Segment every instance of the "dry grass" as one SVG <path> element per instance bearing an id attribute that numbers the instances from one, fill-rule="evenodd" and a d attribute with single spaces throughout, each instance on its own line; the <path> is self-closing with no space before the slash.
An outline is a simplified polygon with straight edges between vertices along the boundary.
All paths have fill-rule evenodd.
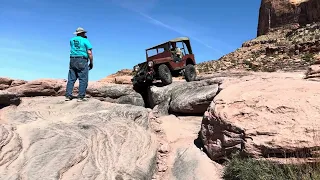
<path id="1" fill-rule="evenodd" d="M 314 163 L 310 163 L 288 164 L 281 164 L 269 161 L 258 160 L 251 158 L 242 158 L 237 154 L 232 157 L 230 162 L 226 166 L 223 178 L 227 180 L 316 180 L 320 179 L 320 162 Z"/>
<path id="2" fill-rule="evenodd" d="M 282 155 L 277 154 L 279 158 L 268 158 L 256 159 L 248 157 L 238 152 L 234 154 L 230 157 L 230 161 L 226 164 L 223 178 L 226 180 L 320 180 L 320 160 L 319 162 L 320 152 L 319 146 L 320 138 L 320 133 L 318 129 L 315 128 L 312 130 L 313 134 L 313 143 L 312 148 L 303 149 L 299 151 L 289 153 L 284 151 Z M 268 157 L 277 157 L 269 153 Z"/>

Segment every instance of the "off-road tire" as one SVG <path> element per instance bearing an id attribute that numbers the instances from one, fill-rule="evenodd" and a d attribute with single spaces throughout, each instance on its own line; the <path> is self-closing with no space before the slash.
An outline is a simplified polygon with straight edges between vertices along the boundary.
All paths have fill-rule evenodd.
<path id="1" fill-rule="evenodd" d="M 168 66 L 164 64 L 161 64 L 158 68 L 158 73 L 159 77 L 163 84 L 164 85 L 168 85 L 172 83 L 172 75 L 170 70 Z"/>
<path id="2" fill-rule="evenodd" d="M 184 73 L 185 79 L 187 82 L 194 81 L 196 80 L 196 76 L 197 76 L 195 67 L 191 64 L 189 64 L 185 67 L 185 71 Z"/>
<path id="3" fill-rule="evenodd" d="M 133 89 L 138 92 L 139 92 L 142 86 L 140 83 L 136 82 L 134 83 L 133 84 Z"/>

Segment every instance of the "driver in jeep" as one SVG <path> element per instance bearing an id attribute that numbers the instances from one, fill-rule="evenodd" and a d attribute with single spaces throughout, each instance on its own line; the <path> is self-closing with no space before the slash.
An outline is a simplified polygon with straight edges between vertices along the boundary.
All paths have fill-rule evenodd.
<path id="1" fill-rule="evenodd" d="M 172 44 L 172 47 L 170 51 L 171 51 L 172 54 L 173 52 L 174 57 L 174 61 L 176 62 L 180 62 L 182 59 L 182 52 L 180 48 L 178 47 L 176 47 L 176 43 L 174 42 L 170 43 Z"/>

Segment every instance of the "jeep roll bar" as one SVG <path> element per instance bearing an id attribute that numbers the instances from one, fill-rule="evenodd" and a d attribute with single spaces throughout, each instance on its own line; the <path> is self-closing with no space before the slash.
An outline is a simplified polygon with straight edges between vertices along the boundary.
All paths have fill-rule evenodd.
<path id="1" fill-rule="evenodd" d="M 171 42 L 183 42 L 182 45 L 183 43 L 183 48 L 185 43 L 188 49 L 189 54 L 193 54 L 192 51 L 191 45 L 190 43 L 190 39 L 187 37 L 179 37 L 174 39 L 173 39 L 163 43 L 157 45 L 150 48 L 146 49 L 146 53 L 147 55 L 147 51 L 154 49 L 157 49 L 162 46 L 164 47 L 168 45 L 168 43 L 170 48 Z M 185 49 L 184 50 L 185 52 Z M 158 53 L 158 50 L 157 51 Z"/>

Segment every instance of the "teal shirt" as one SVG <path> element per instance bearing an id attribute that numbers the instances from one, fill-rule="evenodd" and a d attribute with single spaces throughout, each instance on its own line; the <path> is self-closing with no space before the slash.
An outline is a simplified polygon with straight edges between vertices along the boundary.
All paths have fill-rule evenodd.
<path id="1" fill-rule="evenodd" d="M 92 46 L 88 39 L 84 38 L 80 36 L 76 36 L 70 39 L 70 48 L 71 48 L 70 52 L 70 56 L 73 57 L 83 56 L 87 58 L 88 58 L 87 50 L 92 49 Z"/>

